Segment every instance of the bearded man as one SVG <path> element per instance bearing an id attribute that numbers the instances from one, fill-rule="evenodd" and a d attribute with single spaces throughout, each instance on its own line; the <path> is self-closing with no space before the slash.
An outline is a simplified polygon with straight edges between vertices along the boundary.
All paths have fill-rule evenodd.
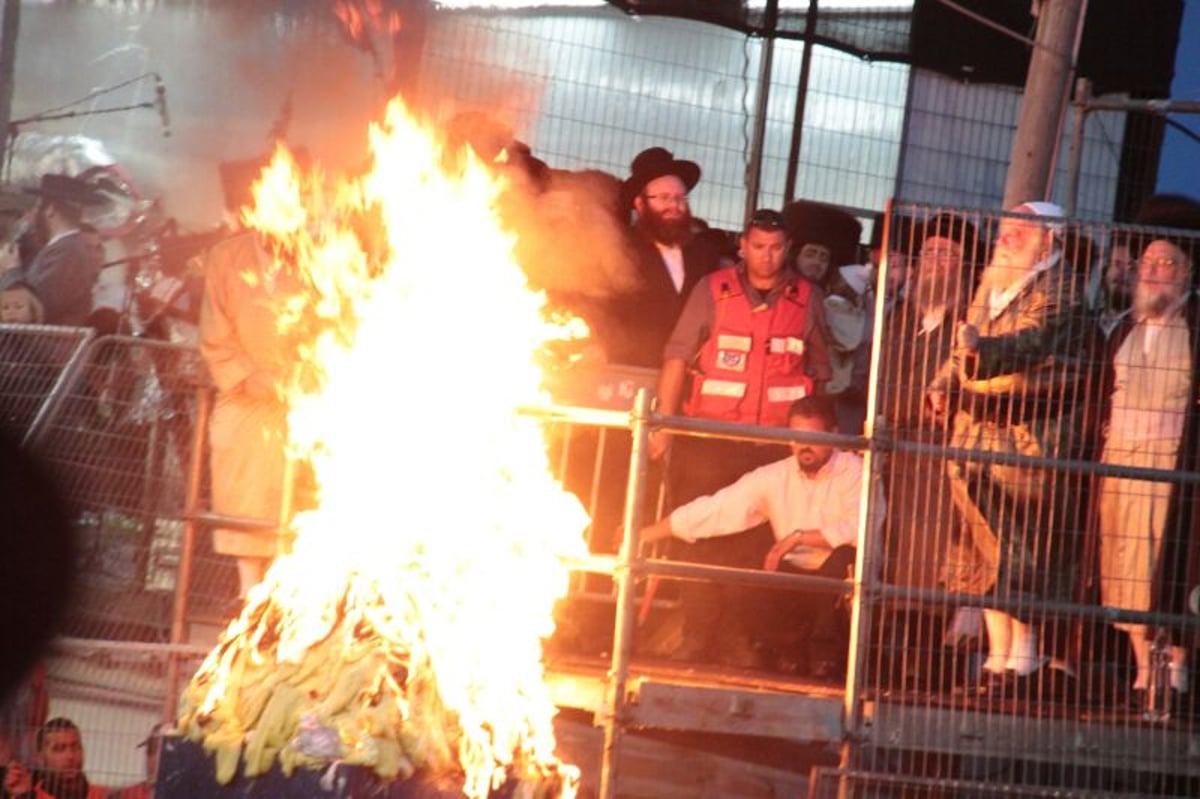
<path id="1" fill-rule="evenodd" d="M 949 431 L 924 413 L 922 391 L 952 354 L 956 322 L 964 318 L 974 281 L 974 269 L 984 258 L 984 248 L 973 225 L 964 218 L 944 212 L 930 219 L 912 222 L 913 237 L 919 244 L 914 279 L 902 296 L 901 303 L 885 318 L 879 389 L 879 413 L 892 439 L 946 445 Z M 953 515 L 941 459 L 896 450 L 886 458 L 886 481 L 889 511 L 886 522 L 885 580 L 898 584 L 934 589 L 941 581 L 949 591 L 964 590 L 963 581 L 971 579 L 946 563 L 946 553 L 962 551 L 952 546 Z M 948 573 L 940 577 L 939 566 Z"/>
<path id="2" fill-rule="evenodd" d="M 39 198 L 33 210 L 33 237 L 44 244 L 26 267 L 13 264 L 0 275 L 0 291 L 22 282 L 30 288 L 42 305 L 46 324 L 80 326 L 88 324 L 93 304 L 93 288 L 100 273 L 102 258 L 95 241 L 81 231 L 84 207 L 100 203 L 101 199 L 89 185 L 73 177 L 57 174 L 47 174 L 42 177 L 39 188 L 28 190 Z"/>
<path id="3" fill-rule="evenodd" d="M 688 195 L 700 180 L 702 170 L 696 163 L 675 158 L 671 152 L 659 146 L 640 152 L 631 165 L 631 175 L 622 185 L 621 200 L 624 208 L 637 214 L 630 230 L 630 244 L 635 256 L 637 287 L 633 292 L 614 298 L 609 309 L 613 331 L 605 337 L 609 362 L 656 369 L 661 365 L 663 350 L 688 295 L 700 279 L 718 266 L 721 255 L 708 238 L 695 236 L 693 231 L 702 226 L 691 214 Z"/>
<path id="4" fill-rule="evenodd" d="M 1200 320 L 1192 287 L 1195 241 L 1156 238 L 1142 252 L 1137 268 L 1130 315 L 1114 333 L 1111 352 L 1109 409 L 1102 458 L 1103 463 L 1175 471 L 1196 470 L 1194 439 L 1196 434 L 1197 381 L 1196 358 Z M 1133 610 L 1183 612 L 1191 521 L 1184 509 L 1192 506 L 1194 488 L 1169 482 L 1106 477 L 1099 482 L 1100 596 L 1104 606 Z M 1137 671 L 1129 694 L 1132 704 L 1143 709 L 1151 674 L 1152 632 L 1146 624 L 1117 623 L 1113 626 L 1128 634 Z M 1187 691 L 1186 648 L 1175 644 L 1170 647 L 1170 688 L 1180 693 Z M 1200 229 L 1200 204 L 1193 203 L 1193 226 Z"/>
<path id="5" fill-rule="evenodd" d="M 1082 449 L 1081 419 L 1085 382 L 1084 346 L 1090 331 L 1073 265 L 1064 263 L 1062 209 L 1051 203 L 1036 201 L 1015 206 L 1000 222 L 992 256 L 956 333 L 953 351 L 925 393 L 931 413 L 950 422 L 950 446 L 981 453 L 1056 458 L 1078 457 Z M 1062 489 L 1046 469 L 977 460 L 949 460 L 946 464 L 954 506 L 982 566 L 972 592 L 1006 600 L 1071 598 L 1076 576 L 1077 503 L 1067 502 Z M 1063 669 L 1041 653 L 1038 629 L 1027 614 L 984 606 L 990 652 L 982 668 L 982 692 L 994 698 L 1047 698 L 1061 686 Z"/>

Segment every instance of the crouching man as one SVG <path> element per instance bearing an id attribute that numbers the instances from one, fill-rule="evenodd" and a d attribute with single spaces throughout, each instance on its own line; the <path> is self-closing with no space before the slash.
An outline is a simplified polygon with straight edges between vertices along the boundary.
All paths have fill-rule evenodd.
<path id="1" fill-rule="evenodd" d="M 700 496 L 640 532 L 643 543 L 673 537 L 688 541 L 730 535 L 768 521 L 776 541 L 763 567 L 796 573 L 845 579 L 854 565 L 864 465 L 859 454 L 812 443 L 792 442 L 792 456 L 768 464 L 747 473 L 733 483 L 708 496 Z M 833 593 L 811 590 L 748 591 L 746 607 L 727 608 L 721 623 L 741 626 L 739 637 L 760 651 L 769 648 L 778 669 L 833 678 L 844 660 L 846 639 L 840 598 Z M 823 396 L 808 396 L 794 402 L 788 410 L 788 428 L 805 432 L 837 432 L 837 418 L 831 399 Z M 872 490 L 869 535 L 877 539 L 885 511 L 882 492 L 877 481 Z"/>

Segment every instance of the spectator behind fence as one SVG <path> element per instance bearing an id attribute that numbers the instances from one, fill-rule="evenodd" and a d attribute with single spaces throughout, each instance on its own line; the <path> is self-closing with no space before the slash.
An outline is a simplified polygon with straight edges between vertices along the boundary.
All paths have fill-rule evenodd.
<path id="1" fill-rule="evenodd" d="M 830 374 L 819 296 L 810 283 L 784 266 L 789 241 L 781 213 L 765 209 L 754 212 L 740 240 L 742 260 L 738 265 L 716 271 L 695 286 L 666 347 L 658 390 L 658 410 L 665 415 L 684 414 L 699 418 L 752 425 L 784 425 L 791 402 L 818 392 Z M 650 455 L 658 459 L 672 446 L 668 484 L 672 506 L 715 492 L 747 471 L 779 458 L 783 448 L 721 439 L 678 436 L 672 445 L 668 435 L 658 430 L 650 436 Z M 723 587 L 687 581 L 681 585 L 683 635 L 672 655 L 680 659 L 704 658 L 710 650 L 710 636 L 721 632 L 716 624 L 722 602 Z M 763 526 L 742 536 L 695 542 L 675 554 L 681 558 L 716 564 L 758 566 L 770 545 L 770 532 Z M 718 647 L 726 656 L 737 659 L 730 647 Z"/>
<path id="2" fill-rule="evenodd" d="M 957 326 L 953 352 L 927 390 L 930 412 L 951 422 L 951 446 L 980 452 L 1058 458 L 1078 455 L 1085 337 L 1089 333 L 1072 266 L 1063 262 L 1061 209 L 1049 202 L 1027 202 L 1011 210 L 1034 218 L 1003 217 L 988 267 L 984 271 L 964 321 Z M 1048 470 L 997 463 L 951 460 L 946 464 L 955 506 L 985 567 L 978 593 L 1015 601 L 1025 598 L 1070 600 L 1078 576 L 1076 506 Z M 982 669 L 982 692 L 997 698 L 1047 697 L 1062 686 L 1063 665 L 1040 654 L 1039 630 L 1030 615 L 1019 608 L 992 608 L 983 610 L 990 650 Z M 1046 666 L 1059 667 L 1053 675 Z"/>
<path id="3" fill-rule="evenodd" d="M 610 362 L 658 369 L 663 348 L 692 289 L 703 277 L 718 266 L 719 253 L 708 237 L 695 236 L 696 222 L 691 213 L 688 196 L 701 178 L 701 168 L 694 162 L 675 158 L 671 152 L 661 147 L 653 147 L 639 153 L 631 163 L 631 176 L 622 184 L 620 201 L 625 214 L 632 210 L 637 215 L 630 229 L 630 243 L 635 256 L 638 285 L 633 291 L 613 298 L 609 306 L 613 329 L 621 335 L 610 337 L 608 357 Z"/>
<path id="4" fill-rule="evenodd" d="M 1098 324 L 1103 337 L 1107 340 L 1129 314 L 1138 268 L 1138 255 L 1148 241 L 1146 232 L 1125 230 L 1114 233 L 1108 260 L 1104 267 L 1093 305 L 1098 311 Z M 1148 197 L 1132 220 L 1133 225 L 1188 229 L 1194 227 L 1194 199 L 1181 195 L 1161 194 Z"/>
<path id="5" fill-rule="evenodd" d="M 642 531 L 642 541 L 651 542 L 673 537 L 692 542 L 736 533 L 768 522 L 775 541 L 762 563 L 767 569 L 844 579 L 853 571 L 863 476 L 861 456 L 825 445 L 798 442 L 790 444 L 792 455 L 749 472 L 711 495 L 698 497 Z M 766 644 L 777 668 L 830 678 L 843 663 L 847 641 L 844 622 L 835 611 L 840 604 L 836 594 L 812 590 L 743 592 L 742 601 L 728 606 L 720 621 L 722 626 L 735 628 L 734 638 L 748 639 L 756 649 Z M 787 427 L 804 432 L 836 432 L 836 419 L 830 398 L 813 396 L 796 400 L 787 412 Z M 882 493 L 877 482 L 872 503 L 871 535 L 877 534 L 884 512 Z"/>
<path id="6" fill-rule="evenodd" d="M 837 267 L 856 263 L 861 229 L 861 225 L 855 217 L 835 206 L 804 200 L 796 200 L 784 207 L 782 212 L 789 235 L 791 247 L 788 257 L 790 266 L 814 285 L 825 291 Z"/>
<path id="7" fill-rule="evenodd" d="M 79 180 L 65 175 L 49 174 L 43 175 L 39 188 L 33 191 L 39 198 L 35 207 L 33 223 L 37 236 L 47 242 L 27 265 L 11 265 L 0 277 L 0 290 L 22 281 L 33 288 L 44 307 L 44 321 L 48 324 L 81 326 L 87 324 L 92 311 L 92 292 L 100 271 L 102 259 L 94 241 L 89 241 L 81 230 L 83 207 L 101 202 L 101 198 L 91 187 Z"/>
<path id="8" fill-rule="evenodd" d="M 957 320 L 964 319 L 973 288 L 974 267 L 985 254 L 972 224 L 961 216 L 945 213 L 914 224 L 914 242 L 919 248 L 915 278 L 900 304 L 885 318 L 879 384 L 879 410 L 885 430 L 898 441 L 948 445 L 947 426 L 935 423 L 924 413 L 922 388 L 930 384 L 952 353 Z M 940 583 L 953 592 L 982 593 L 979 560 L 971 543 L 958 537 L 942 458 L 898 450 L 886 455 L 886 481 L 888 497 L 887 544 L 883 573 L 889 582 L 931 589 Z"/>
<path id="9" fill-rule="evenodd" d="M 145 749 L 145 779 L 134 784 L 112 791 L 109 795 L 109 799 L 154 799 L 162 737 L 172 726 L 168 724 L 156 724 L 151 729 L 147 737 L 139 743 L 137 747 Z"/>
<path id="10" fill-rule="evenodd" d="M 212 505 L 217 514 L 270 521 L 279 518 L 285 475 L 286 408 L 282 398 L 283 382 L 293 349 L 287 337 L 277 330 L 276 309 L 282 298 L 294 292 L 295 278 L 277 264 L 256 233 L 245 230 L 215 245 L 204 257 L 205 287 L 200 320 L 200 350 L 218 391 L 209 429 Z M 220 528 L 213 531 L 214 551 L 236 558 L 241 596 L 261 580 L 272 558 L 277 554 L 279 532 Z M 251 202 L 250 190 L 266 161 L 253 160 L 220 165 L 227 212 L 236 220 L 239 209 Z"/>
<path id="11" fill-rule="evenodd" d="M 1108 411 L 1102 462 L 1109 464 L 1189 472 L 1197 469 L 1197 348 L 1200 344 L 1200 317 L 1194 283 L 1196 240 L 1182 237 L 1153 239 L 1140 254 L 1130 313 L 1111 336 Z M 1105 606 L 1134 610 L 1183 613 L 1186 607 L 1186 587 L 1194 583 L 1194 528 L 1195 486 L 1106 476 L 1099 481 L 1100 599 Z M 1113 626 L 1128 634 L 1136 669 L 1130 692 L 1131 704 L 1143 710 L 1151 675 L 1151 653 L 1155 636 L 1148 624 L 1118 623 Z M 1169 646 L 1170 689 L 1182 693 L 1188 688 L 1187 649 L 1177 636 L 1167 636 L 1161 643 Z M 1190 204 L 1191 218 L 1173 218 L 1173 225 L 1200 230 L 1200 203 L 1179 197 L 1180 202 Z"/>
<path id="12" fill-rule="evenodd" d="M 0 290 L 0 323 L 39 324 L 45 320 L 44 309 L 32 286 L 24 281 L 17 281 Z"/>
<path id="13" fill-rule="evenodd" d="M 90 784 L 84 772 L 84 750 L 79 729 L 73 721 L 63 717 L 56 717 L 46 722 L 38 731 L 36 741 L 36 767 L 31 770 L 16 762 L 9 763 L 3 786 L 7 796 L 25 799 L 106 799 L 109 789 Z"/>

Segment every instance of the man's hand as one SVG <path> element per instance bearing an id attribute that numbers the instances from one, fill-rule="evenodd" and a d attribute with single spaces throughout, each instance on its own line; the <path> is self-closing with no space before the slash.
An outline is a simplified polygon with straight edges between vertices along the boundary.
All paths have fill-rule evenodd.
<path id="1" fill-rule="evenodd" d="M 968 352 L 972 353 L 978 350 L 980 337 L 978 328 L 968 323 L 960 323 L 956 331 L 956 348 Z"/>
<path id="2" fill-rule="evenodd" d="M 643 527 L 640 533 L 640 541 L 643 543 L 652 543 L 670 538 L 673 533 L 670 522 L 670 516 L 668 515 L 653 524 Z"/>
<path id="3" fill-rule="evenodd" d="M 947 412 L 948 406 L 947 394 L 943 390 L 937 389 L 931 389 L 927 391 L 925 398 L 925 406 L 930 415 L 936 420 L 944 418 Z"/>
<path id="4" fill-rule="evenodd" d="M 666 454 L 670 448 L 671 438 L 671 434 L 663 431 L 652 431 L 648 437 L 648 455 L 651 460 L 661 460 Z"/>
<path id="5" fill-rule="evenodd" d="M 20 266 L 20 261 L 17 243 L 13 242 L 0 247 L 0 274 Z"/>
<path id="6" fill-rule="evenodd" d="M 800 546 L 828 546 L 818 530 L 796 530 L 784 538 L 776 542 L 765 557 L 763 569 L 769 571 L 778 571 L 780 563 L 785 555 Z"/>
<path id="7" fill-rule="evenodd" d="M 7 796 L 18 796 L 28 793 L 32 790 L 32 778 L 28 769 L 20 761 L 13 760 L 8 764 L 3 787 Z"/>

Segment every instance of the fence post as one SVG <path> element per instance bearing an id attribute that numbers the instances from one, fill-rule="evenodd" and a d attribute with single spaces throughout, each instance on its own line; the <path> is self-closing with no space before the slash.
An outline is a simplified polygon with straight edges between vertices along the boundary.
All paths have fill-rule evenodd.
<path id="1" fill-rule="evenodd" d="M 211 391 L 206 387 L 196 387 L 196 414 L 184 509 L 184 524 L 172 617 L 171 638 L 172 650 L 168 659 L 167 682 L 163 712 L 164 719 L 174 719 L 178 702 L 178 688 L 181 655 L 174 649 L 184 643 L 187 634 L 186 617 L 193 562 L 194 545 L 198 526 L 198 517 L 204 463 L 205 443 L 212 400 Z"/>
<path id="2" fill-rule="evenodd" d="M 604 720 L 604 738 L 599 795 L 600 799 L 615 799 L 617 794 L 619 745 L 623 736 L 625 694 L 633 645 L 634 623 L 636 616 L 636 577 L 640 572 L 641 558 L 639 544 L 642 510 L 647 470 L 650 400 L 646 388 L 640 388 L 636 394 L 632 418 L 631 466 L 629 473 L 622 545 L 617 557 L 614 572 L 616 595 L 613 658 L 607 682 L 609 692 Z"/>

